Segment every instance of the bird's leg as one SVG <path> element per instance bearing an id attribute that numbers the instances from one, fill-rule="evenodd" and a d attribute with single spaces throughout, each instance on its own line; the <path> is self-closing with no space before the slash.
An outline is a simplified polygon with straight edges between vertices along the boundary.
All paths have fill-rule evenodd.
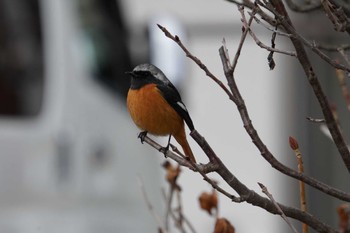
<path id="1" fill-rule="evenodd" d="M 167 146 L 165 147 L 161 147 L 159 150 L 160 152 L 164 154 L 168 151 L 170 146 L 171 135 L 170 133 L 168 140 Z"/>
<path id="2" fill-rule="evenodd" d="M 140 138 L 142 145 L 143 143 L 145 138 L 148 132 L 147 131 L 143 131 L 139 133 L 138 138 Z"/>

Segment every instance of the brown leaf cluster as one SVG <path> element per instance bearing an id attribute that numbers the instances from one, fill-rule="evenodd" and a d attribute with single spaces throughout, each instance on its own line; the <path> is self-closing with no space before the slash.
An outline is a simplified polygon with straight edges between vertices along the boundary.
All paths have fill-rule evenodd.
<path id="1" fill-rule="evenodd" d="M 218 201 L 217 194 L 215 190 L 214 189 L 212 193 L 203 192 L 200 196 L 199 199 L 200 206 L 202 209 L 207 211 L 210 215 L 212 214 L 212 210 L 215 209 L 217 210 L 218 205 Z"/>
<path id="2" fill-rule="evenodd" d="M 345 233 L 350 232 L 350 205 L 346 204 L 341 204 L 343 205 L 338 206 L 337 211 L 339 219 L 339 232 L 341 233 Z"/>
<path id="3" fill-rule="evenodd" d="M 215 225 L 214 233 L 235 233 L 235 229 L 232 225 L 227 219 L 223 218 L 218 218 Z"/>
<path id="4" fill-rule="evenodd" d="M 166 179 L 169 184 L 170 184 L 172 188 L 177 190 L 180 191 L 181 191 L 181 187 L 177 184 L 177 178 L 179 177 L 181 170 L 179 165 L 175 166 L 173 166 L 169 161 L 165 161 L 167 162 L 164 162 L 162 166 L 163 166 L 166 171 Z"/>

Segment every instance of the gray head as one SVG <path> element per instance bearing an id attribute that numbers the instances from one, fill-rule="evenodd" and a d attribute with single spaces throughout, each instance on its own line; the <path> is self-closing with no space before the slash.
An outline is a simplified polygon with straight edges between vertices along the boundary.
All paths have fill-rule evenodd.
<path id="1" fill-rule="evenodd" d="M 166 77 L 164 73 L 157 67 L 151 64 L 145 63 L 146 64 L 141 64 L 136 66 L 133 70 L 132 73 L 138 74 L 136 73 L 141 72 L 147 72 L 151 73 L 152 76 L 157 79 L 165 83 L 165 84 L 169 84 L 170 82 Z"/>

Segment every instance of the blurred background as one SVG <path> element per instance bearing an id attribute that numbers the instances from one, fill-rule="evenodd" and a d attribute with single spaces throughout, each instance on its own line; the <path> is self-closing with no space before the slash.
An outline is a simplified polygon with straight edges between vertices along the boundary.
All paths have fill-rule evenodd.
<path id="1" fill-rule="evenodd" d="M 198 131 L 203 135 L 234 174 L 250 188 L 261 194 L 257 181 L 265 184 L 278 202 L 298 207 L 298 182 L 284 176 L 274 170 L 259 154 L 246 133 L 235 107 L 220 89 L 192 62 L 185 57 L 182 51 L 157 28 L 157 22 L 180 37 L 194 55 L 200 58 L 207 67 L 225 82 L 218 51 L 224 37 L 233 59 L 241 34 L 240 16 L 236 6 L 223 1 L 204 0 L 178 1 L 142 0 L 0 0 L 0 232 L 12 233 L 53 232 L 79 233 L 142 232 L 157 232 L 157 225 L 147 209 L 138 181 L 142 180 L 151 202 L 160 216 L 164 216 L 164 203 L 161 190 L 166 186 L 160 164 L 164 161 L 163 156 L 137 140 L 138 130 L 132 122 L 126 110 L 125 102 L 129 81 L 124 72 L 132 70 L 135 65 L 146 62 L 156 64 L 179 89 Z M 275 54 L 276 68 L 270 72 L 267 62 L 268 52 L 259 48 L 249 37 L 243 47 L 236 73 L 237 82 L 248 107 L 253 123 L 268 147 L 280 161 L 296 169 L 295 157 L 288 145 L 288 136 L 292 135 L 297 139 L 302 150 L 307 173 L 327 183 L 348 191 L 346 170 L 331 141 L 320 130 L 319 126 L 306 121 L 306 116 L 322 117 L 306 80 L 294 59 Z M 219 215 L 228 219 L 235 227 L 237 232 L 288 232 L 286 224 L 278 217 L 245 203 L 235 204 L 223 197 L 219 197 Z M 182 194 L 184 212 L 198 232 L 213 232 L 215 220 L 199 208 L 198 197 L 202 191 L 210 191 L 211 187 L 197 175 L 184 168 L 179 180 L 183 190 Z M 340 202 L 307 187 L 309 207 L 315 215 L 336 227 L 337 223 L 335 208 Z M 333 41 L 328 35 L 332 28 L 328 21 L 324 21 L 322 33 L 318 30 L 320 21 L 300 16 L 297 21 L 299 28 L 308 36 Z M 345 106 L 336 82 L 334 71 L 322 68 L 321 79 L 332 101 L 339 104 L 339 109 Z M 206 163 L 207 158 L 189 136 L 189 141 L 199 162 Z M 269 44 L 271 33 L 256 25 L 255 30 L 261 40 Z M 278 37 L 277 46 L 286 50 L 291 49 L 289 43 Z M 328 67 L 316 57 L 314 61 L 318 67 Z M 340 118 L 346 117 L 347 112 L 339 111 Z M 220 179 L 214 176 L 222 186 L 226 187 Z M 156 139 L 165 145 L 166 139 Z"/>

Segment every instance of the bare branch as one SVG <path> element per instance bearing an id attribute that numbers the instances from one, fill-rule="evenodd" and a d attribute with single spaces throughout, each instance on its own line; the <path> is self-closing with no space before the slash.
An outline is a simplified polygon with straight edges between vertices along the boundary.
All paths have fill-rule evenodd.
<path id="1" fill-rule="evenodd" d="M 258 206 L 268 211 L 273 214 L 279 214 L 279 212 L 271 201 L 267 199 L 262 197 L 252 190 L 249 189 L 234 176 L 227 168 L 217 156 L 203 137 L 195 130 L 191 131 L 191 135 L 202 149 L 208 157 L 211 156 L 215 162 L 217 167 L 216 172 L 224 179 L 226 183 L 238 193 L 241 197 L 235 197 L 234 195 L 230 194 L 222 189 L 217 186 L 216 182 L 210 183 L 217 191 L 229 197 L 232 201 L 239 202 L 244 201 L 253 205 Z M 300 211 L 300 210 L 280 204 L 278 204 L 285 214 L 288 216 L 306 223 L 317 231 L 322 232 L 335 233 L 336 231 L 326 224 L 320 221 L 308 213 Z M 162 147 L 148 137 L 148 136 L 144 136 L 144 141 L 159 151 L 158 149 Z M 178 159 L 179 156 L 168 150 L 165 154 L 170 158 L 174 158 Z M 195 171 L 201 167 L 198 164 L 194 168 L 191 164 L 190 168 Z M 186 163 L 181 162 L 187 167 Z M 180 160 L 184 159 L 180 157 Z M 200 173 L 201 175 L 204 173 Z M 207 179 L 204 180 L 208 181 Z"/>
<path id="2" fill-rule="evenodd" d="M 215 189 L 230 199 L 234 202 L 241 202 L 245 200 L 241 197 L 237 197 L 231 194 L 223 189 L 215 182 L 209 178 L 206 174 L 207 173 L 215 171 L 219 168 L 217 163 L 209 163 L 205 165 L 201 164 L 196 164 L 182 157 L 184 155 L 178 155 L 169 150 L 168 149 L 165 153 L 165 157 L 171 158 L 172 159 L 178 163 L 179 165 L 187 167 L 192 170 L 201 174 L 205 181 L 206 181 Z M 147 136 L 144 137 L 144 142 L 145 142 L 151 146 L 159 151 L 160 151 L 161 146 L 153 140 Z M 205 150 L 206 154 L 211 156 L 215 156 L 215 160 L 217 157 L 208 144 L 209 148 L 204 146 L 202 149 Z"/>
<path id="3" fill-rule="evenodd" d="M 262 197 L 252 190 L 249 189 L 234 176 L 227 168 L 218 157 L 214 160 L 218 165 L 217 173 L 225 180 L 227 184 L 237 192 L 246 202 L 251 204 L 255 206 L 258 206 L 268 211 L 273 214 L 280 214 L 280 213 L 275 206 L 271 201 L 267 199 Z M 306 223 L 313 228 L 320 232 L 336 232 L 336 231 L 324 223 L 318 220 L 314 217 L 308 213 L 293 208 L 278 204 L 284 213 L 288 216 Z M 193 130 L 190 134 L 206 154 L 211 152 L 202 148 L 210 147 L 204 138 L 199 134 L 197 130 Z M 213 155 L 216 156 L 216 154 Z"/>
<path id="4" fill-rule="evenodd" d="M 302 67 L 307 78 L 310 84 L 319 103 L 324 116 L 328 127 L 334 141 L 346 167 L 350 173 L 350 153 L 341 131 L 340 130 L 329 105 L 328 100 L 316 75 L 310 61 L 303 44 L 305 41 L 301 36 L 297 34 L 282 1 L 280 0 L 271 0 L 270 2 L 273 6 L 273 8 L 267 6 L 271 11 L 275 12 L 276 17 L 280 20 L 281 24 L 287 32 L 293 35 L 290 39 L 294 46 L 296 50 L 297 54 L 297 58 Z M 342 67 L 349 71 L 350 68 Z M 331 64 L 335 67 L 337 67 L 337 64 Z M 310 47 L 315 51 L 315 47 Z"/>
<path id="5" fill-rule="evenodd" d="M 234 197 L 230 199 L 237 202 L 244 201 L 253 205 L 258 206 L 268 211 L 273 214 L 280 214 L 276 208 L 271 201 L 267 199 L 262 197 L 253 191 L 249 189 L 234 176 L 221 161 L 216 155 L 211 154 L 212 153 L 209 145 L 203 137 L 195 130 L 191 132 L 191 135 L 200 146 L 206 154 L 206 155 L 215 156 L 215 160 L 218 166 L 217 173 L 224 179 L 226 183 L 238 193 L 241 197 L 236 197 L 230 194 L 228 196 Z M 297 209 L 279 204 L 284 213 L 288 216 L 306 223 L 313 228 L 320 232 L 324 232 L 335 233 L 336 231 L 326 224 L 320 221 L 308 213 L 301 211 Z M 152 140 L 150 141 L 148 136 L 146 136 L 143 141 L 157 149 L 161 146 Z M 169 158 L 173 158 L 174 153 L 168 150 L 167 154 Z M 212 185 L 217 191 L 227 196 L 227 191 L 222 193 L 222 189 L 218 189 Z"/>
<path id="6" fill-rule="evenodd" d="M 168 157 L 172 159 L 182 166 L 188 167 L 189 168 L 193 170 L 194 169 L 189 161 L 174 153 L 173 154 L 170 150 L 166 150 L 164 156 L 167 157 Z M 161 146 L 153 140 L 147 136 L 145 137 L 144 138 L 144 142 L 145 142 L 160 152 L 163 147 Z"/>

